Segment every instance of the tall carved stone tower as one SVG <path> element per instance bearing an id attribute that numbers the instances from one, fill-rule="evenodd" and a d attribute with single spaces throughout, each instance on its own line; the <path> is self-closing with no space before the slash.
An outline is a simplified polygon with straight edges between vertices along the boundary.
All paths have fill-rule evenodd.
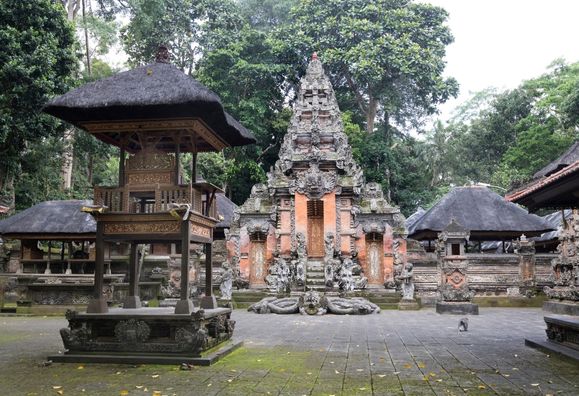
<path id="1" fill-rule="evenodd" d="M 399 264 L 403 262 L 406 248 L 404 219 L 398 208 L 392 207 L 385 199 L 378 183 L 365 183 L 362 170 L 353 158 L 343 126 L 340 112 L 331 83 L 325 74 L 321 63 L 314 54 L 300 85 L 290 124 L 279 153 L 279 159 L 269 173 L 267 183 L 253 186 L 250 198 L 240 207 L 229 234 L 228 246 L 230 259 L 251 287 L 266 287 L 265 279 L 276 252 L 289 263 L 295 262 L 304 244 L 307 251 L 306 286 L 324 288 L 323 271 L 321 285 L 315 277 L 329 251 L 342 258 L 357 258 L 370 287 L 382 287 L 387 280 L 392 280 L 395 261 Z"/>

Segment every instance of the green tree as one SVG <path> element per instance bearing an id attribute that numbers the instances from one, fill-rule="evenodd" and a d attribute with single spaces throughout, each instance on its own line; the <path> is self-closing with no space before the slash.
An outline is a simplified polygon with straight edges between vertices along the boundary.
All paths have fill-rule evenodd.
<path id="1" fill-rule="evenodd" d="M 315 51 L 319 52 L 337 90 L 347 89 L 352 95 L 358 109 L 364 117 L 366 131 L 372 134 L 377 117 L 384 125 L 386 132 L 390 133 L 390 124 L 418 126 L 424 115 L 434 114 L 437 105 L 456 95 L 459 86 L 453 78 L 443 78 L 445 47 L 453 41 L 453 37 L 445 24 L 448 14 L 441 8 L 426 4 L 414 3 L 408 0 L 378 0 L 370 2 L 363 0 L 333 0 L 321 2 L 302 1 L 292 11 L 292 25 L 287 29 L 281 29 L 278 37 L 286 46 L 288 53 L 303 62 Z"/>
<path id="2" fill-rule="evenodd" d="M 0 166 L 0 202 L 10 207 L 14 207 L 14 177 L 19 173 L 24 152 L 31 144 L 41 142 L 43 138 L 50 136 L 61 136 L 62 130 L 59 122 L 52 117 L 41 113 L 41 109 L 51 96 L 64 93 L 70 89 L 78 69 L 78 61 L 73 26 L 66 20 L 62 5 L 49 0 L 26 2 L 15 0 L 5 0 L 0 3 L 0 84 Z"/>

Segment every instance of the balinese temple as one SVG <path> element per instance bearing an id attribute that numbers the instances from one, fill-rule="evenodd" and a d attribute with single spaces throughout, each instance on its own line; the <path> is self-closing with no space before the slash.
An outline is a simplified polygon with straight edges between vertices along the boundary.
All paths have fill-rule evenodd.
<path id="1" fill-rule="evenodd" d="M 342 123 L 340 110 L 330 81 L 324 72 L 321 61 L 314 54 L 300 83 L 289 127 L 279 152 L 279 158 L 267 176 L 267 183 L 254 185 L 250 196 L 240 208 L 230 230 L 228 244 L 229 259 L 251 288 L 264 288 L 273 260 L 277 255 L 289 263 L 306 249 L 307 255 L 306 280 L 299 288 L 323 288 L 323 264 L 325 255 L 351 259 L 358 262 L 368 280 L 368 287 L 384 287 L 385 281 L 392 280 L 394 261 L 403 262 L 406 248 L 404 218 L 399 209 L 390 205 L 384 197 L 381 186 L 376 183 L 365 183 L 363 172 L 354 159 Z"/>
<path id="2" fill-rule="evenodd" d="M 45 106 L 44 111 L 84 130 L 104 142 L 119 148 L 119 182 L 118 186 L 94 187 L 94 206 L 85 208 L 96 220 L 94 293 L 86 313 L 74 312 L 68 314 L 69 328 L 60 331 L 68 353 L 62 358 L 77 361 L 94 359 L 86 356 L 90 351 L 106 354 L 111 362 L 119 351 L 139 355 L 133 362 L 169 362 L 166 356 L 156 356 L 159 351 L 177 356 L 171 363 L 187 361 L 199 357 L 201 352 L 231 337 L 233 326 L 228 308 L 219 308 L 212 293 L 211 276 L 206 277 L 205 297 L 201 301 L 201 308 L 193 306 L 189 288 L 190 250 L 192 243 L 205 244 L 207 274 L 211 273 L 213 230 L 219 222 L 216 215 L 215 197 L 219 189 L 194 177 L 193 181 L 185 182 L 181 166 L 182 153 L 192 153 L 191 174 L 196 175 L 196 161 L 198 152 L 219 151 L 227 147 L 255 143 L 253 135 L 225 112 L 217 95 L 170 64 L 167 48 L 160 47 L 156 62 L 85 85 L 54 99 Z M 181 277 L 180 298 L 174 310 L 166 308 L 140 308 L 138 273 L 139 264 L 138 245 L 175 242 L 181 251 Z M 129 274 L 129 291 L 122 308 L 109 309 L 103 291 L 103 278 L 105 266 L 105 243 L 130 243 Z"/>

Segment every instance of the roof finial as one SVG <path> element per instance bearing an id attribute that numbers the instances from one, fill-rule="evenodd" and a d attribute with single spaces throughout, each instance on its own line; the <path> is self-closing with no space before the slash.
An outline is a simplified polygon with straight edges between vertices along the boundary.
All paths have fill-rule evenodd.
<path id="1" fill-rule="evenodd" d="M 161 63 L 170 63 L 170 55 L 169 50 L 167 46 L 163 44 L 162 44 L 158 47 L 155 59 L 155 61 Z"/>
<path id="2" fill-rule="evenodd" d="M 313 52 L 312 57 L 311 56 L 312 61 L 315 60 L 319 59 L 318 58 L 317 52 Z"/>

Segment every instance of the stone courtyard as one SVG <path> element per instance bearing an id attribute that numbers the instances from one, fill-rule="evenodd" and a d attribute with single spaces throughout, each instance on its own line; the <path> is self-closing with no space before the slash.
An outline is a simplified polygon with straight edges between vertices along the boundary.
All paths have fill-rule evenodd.
<path id="1" fill-rule="evenodd" d="M 457 333 L 458 316 L 437 315 L 431 308 L 413 312 L 385 311 L 377 315 L 345 316 L 258 315 L 235 309 L 233 317 L 237 322 L 234 338 L 245 341 L 244 346 L 210 367 L 195 367 L 183 371 L 179 366 L 91 364 L 43 364 L 47 356 L 63 349 L 57 329 L 67 326 L 63 317 L 0 317 L 0 387 L 5 395 L 241 395 L 247 394 L 282 395 L 492 395 L 579 395 L 579 364 L 524 347 L 524 337 L 544 337 L 543 312 L 538 309 L 521 309 L 481 308 L 480 316 L 470 316 L 468 332 Z"/>

